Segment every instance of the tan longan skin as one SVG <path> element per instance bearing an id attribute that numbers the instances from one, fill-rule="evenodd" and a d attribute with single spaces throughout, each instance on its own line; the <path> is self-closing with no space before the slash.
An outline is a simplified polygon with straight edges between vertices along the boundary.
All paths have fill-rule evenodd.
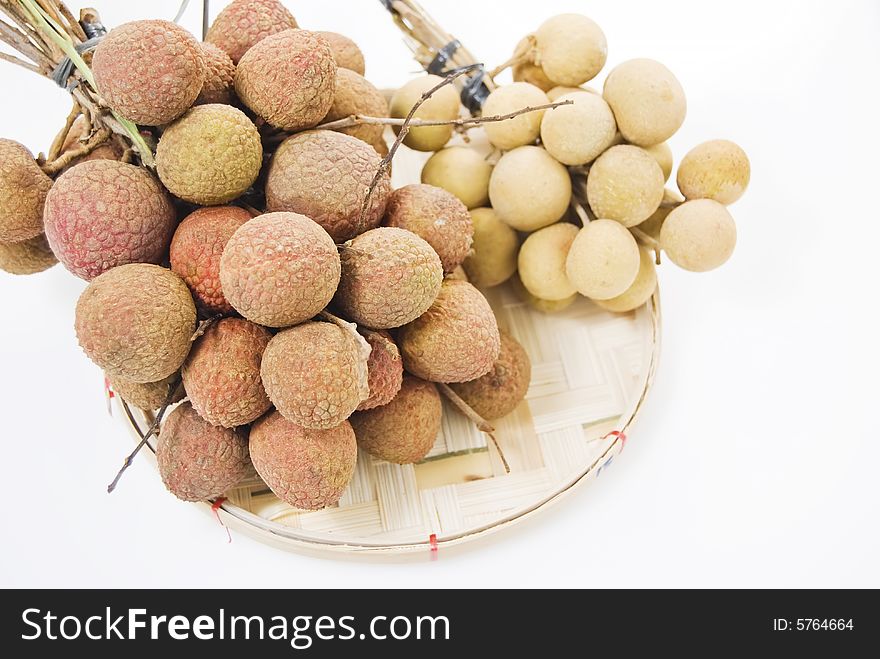
<path id="1" fill-rule="evenodd" d="M 574 104 L 556 108 L 545 113 L 542 121 L 540 130 L 542 145 L 554 158 L 563 164 L 573 166 L 587 164 L 596 159 L 613 144 L 617 132 L 617 128 L 613 113 L 607 103 L 600 96 L 584 91 L 559 97 L 560 101 L 571 100 Z"/>
<path id="2" fill-rule="evenodd" d="M 535 143 L 540 134 L 542 119 L 544 115 L 544 110 L 525 113 L 505 121 L 485 123 L 484 129 L 491 144 L 504 151 L 508 151 L 517 147 Z M 483 106 L 482 117 L 505 115 L 516 112 L 528 107 L 535 107 L 549 103 L 547 96 L 541 89 L 527 82 L 516 82 L 512 84 L 497 88 L 489 96 Z"/>
<path id="3" fill-rule="evenodd" d="M 475 149 L 459 146 L 443 148 L 428 159 L 421 173 L 421 182 L 427 184 L 442 188 L 453 194 L 465 204 L 469 210 L 488 204 L 489 198 L 488 190 L 492 167 Z"/>
<path id="4" fill-rule="evenodd" d="M 638 229 L 658 241 L 663 223 L 668 216 L 675 207 L 685 201 L 676 191 L 667 188 L 664 192 L 664 197 L 660 207 L 646 220 L 638 225 Z"/>
<path id="5" fill-rule="evenodd" d="M 606 310 L 618 313 L 624 313 L 637 309 L 646 303 L 656 291 L 657 285 L 656 267 L 653 253 L 640 247 L 640 264 L 638 273 L 634 282 L 625 292 L 618 296 L 607 300 L 594 300 L 595 304 Z"/>
<path id="6" fill-rule="evenodd" d="M 550 314 L 562 312 L 572 306 L 580 296 L 577 292 L 565 299 L 556 301 L 544 300 L 535 296 L 525 288 L 518 274 L 515 274 L 510 281 L 511 287 L 516 295 L 522 302 L 527 303 L 536 310 L 546 314 Z"/>
<path id="7" fill-rule="evenodd" d="M 664 181 L 668 181 L 671 175 L 674 163 L 673 154 L 670 146 L 665 142 L 653 146 L 644 148 L 645 151 L 655 159 L 660 166 L 664 176 Z"/>
<path id="8" fill-rule="evenodd" d="M 613 110 L 620 130 L 627 142 L 640 146 L 652 146 L 668 140 L 683 124 L 687 110 L 686 98 L 680 83 L 668 68 L 660 63 L 649 59 L 633 59 L 618 65 L 609 75 L 605 83 L 603 96 Z"/>
<path id="9" fill-rule="evenodd" d="M 546 92 L 557 85 L 547 77 L 542 68 L 531 61 L 528 60 L 519 62 L 512 67 L 512 77 L 515 82 L 526 82 L 531 84 Z M 514 54 L 531 49 L 530 38 L 525 37 L 517 44 Z"/>
<path id="10" fill-rule="evenodd" d="M 645 150 L 629 145 L 619 145 L 608 150 L 595 161 L 590 169 L 587 182 L 587 195 L 589 204 L 596 217 L 615 220 L 627 227 L 634 226 L 646 220 L 656 211 L 663 199 L 665 181 L 660 165 Z"/>
<path id="11" fill-rule="evenodd" d="M 555 103 L 562 97 L 570 94 L 584 92 L 595 94 L 599 94 L 595 90 L 589 87 L 556 86 L 546 92 L 548 98 L 551 103 Z"/>
<path id="12" fill-rule="evenodd" d="M 479 288 L 487 288 L 496 286 L 508 280 L 517 271 L 517 253 L 519 249 L 519 238 L 516 232 L 501 220 L 492 208 L 477 208 L 470 212 L 474 230 L 474 237 L 471 254 L 463 263 L 466 279 Z"/>
<path id="13" fill-rule="evenodd" d="M 725 206 L 716 201 L 706 199 L 689 201 L 683 204 L 670 213 L 663 224 L 660 234 L 660 241 L 662 249 L 675 264 L 684 269 L 695 272 L 704 272 L 712 270 L 724 264 L 731 256 L 736 244 L 737 235 L 735 222 Z"/>
<path id="14" fill-rule="evenodd" d="M 518 270 L 522 283 L 529 292 L 538 298 L 549 301 L 558 301 L 567 299 L 578 292 L 566 274 L 566 261 L 572 244 L 579 233 L 579 228 L 572 224 L 558 223 L 540 230 L 530 235 L 521 248 L 518 260 Z"/>
<path id="15" fill-rule="evenodd" d="M 596 23 L 587 17 L 577 14 L 563 14 L 548 19 L 536 32 L 537 49 L 535 63 L 541 66 L 547 77 L 558 85 L 578 86 L 594 78 L 604 67 L 607 57 L 607 43 L 604 33 Z"/>
<path id="16" fill-rule="evenodd" d="M 639 271 L 640 263 L 640 253 L 638 245 L 628 230 L 619 223 L 612 220 L 600 219 L 591 222 L 579 232 L 571 246 L 566 263 L 566 274 L 579 293 L 594 300 L 610 299 L 622 294 L 633 284 Z"/>
<path id="17" fill-rule="evenodd" d="M 571 200 L 571 180 L 567 169 L 540 147 L 523 146 L 506 153 L 496 165 L 490 180 L 489 193 L 491 204 L 502 220 L 514 229 L 521 231 L 534 231 L 559 221 L 567 211 Z"/>
<path id="18" fill-rule="evenodd" d="M 687 199 L 712 199 L 726 206 L 736 202 L 744 193 L 750 181 L 750 164 L 746 153 L 735 143 L 725 140 L 713 140 L 698 145 L 685 155 L 679 167 L 677 178 L 678 187 Z"/>
<path id="19" fill-rule="evenodd" d="M 395 118 L 405 118 L 424 93 L 441 83 L 443 79 L 434 75 L 428 75 L 411 80 L 395 92 L 390 101 L 390 117 Z M 450 120 L 458 118 L 460 111 L 460 99 L 454 86 L 447 85 L 434 93 L 415 113 L 414 118 L 428 120 Z M 405 145 L 415 150 L 424 152 L 437 151 L 443 148 L 452 136 L 453 126 L 411 128 L 404 141 Z M 399 127 L 395 127 L 395 131 L 399 133 Z"/>

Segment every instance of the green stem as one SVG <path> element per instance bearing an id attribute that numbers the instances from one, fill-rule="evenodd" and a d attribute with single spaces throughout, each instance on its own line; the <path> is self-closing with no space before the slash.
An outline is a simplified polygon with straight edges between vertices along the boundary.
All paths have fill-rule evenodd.
<path id="1" fill-rule="evenodd" d="M 80 55 L 72 41 L 62 28 L 40 7 L 31 0 L 19 0 L 19 2 L 31 16 L 46 35 L 63 51 L 93 90 L 97 91 L 97 86 L 92 71 Z M 128 137 L 140 155 L 144 165 L 150 166 L 154 163 L 153 154 L 134 123 L 111 110 L 113 116 L 126 132 Z"/>

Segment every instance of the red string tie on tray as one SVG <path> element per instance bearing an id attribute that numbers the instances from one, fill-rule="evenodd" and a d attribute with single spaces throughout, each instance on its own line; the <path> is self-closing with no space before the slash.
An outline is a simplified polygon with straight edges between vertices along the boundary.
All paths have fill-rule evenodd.
<path id="1" fill-rule="evenodd" d="M 112 415 L 112 399 L 116 397 L 109 380 L 105 375 L 104 380 L 104 387 L 108 414 Z"/>
<path id="2" fill-rule="evenodd" d="M 613 437 L 615 437 L 619 439 L 621 443 L 621 451 L 625 448 L 627 439 L 627 435 L 621 431 L 612 431 L 605 435 L 602 439 L 604 440 Z"/>
<path id="3" fill-rule="evenodd" d="M 222 506 L 227 500 L 225 497 L 220 497 L 215 500 L 211 507 L 211 510 L 214 514 L 218 522 L 226 531 L 228 539 L 228 543 L 232 542 L 231 534 L 229 529 L 224 523 L 221 518 L 219 514 L 219 510 Z"/>
<path id="4" fill-rule="evenodd" d="M 438 552 L 439 548 L 436 534 L 431 534 L 429 538 L 430 549 L 431 555 L 431 560 L 437 560 L 438 556 Z"/>

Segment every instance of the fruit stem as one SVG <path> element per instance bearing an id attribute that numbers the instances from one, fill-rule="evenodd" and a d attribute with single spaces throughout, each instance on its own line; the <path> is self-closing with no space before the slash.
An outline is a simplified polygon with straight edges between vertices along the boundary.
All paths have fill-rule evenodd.
<path id="1" fill-rule="evenodd" d="M 655 239 L 637 227 L 630 227 L 629 229 L 637 241 L 637 242 L 655 252 L 655 259 L 656 265 L 661 265 L 661 252 L 662 254 L 660 243 Z"/>
<path id="2" fill-rule="evenodd" d="M 50 162 L 56 160 L 60 155 L 64 144 L 69 134 L 73 124 L 82 112 L 81 108 L 78 102 L 74 99 L 72 108 L 67 118 L 64 126 L 54 139 L 47 156 L 46 160 Z"/>
<path id="3" fill-rule="evenodd" d="M 509 68 L 522 64 L 533 63 L 535 59 L 535 52 L 536 40 L 534 35 L 529 35 L 521 46 L 517 48 L 512 57 L 508 60 L 489 72 L 487 76 L 493 80 L 504 71 Z"/>
<path id="4" fill-rule="evenodd" d="M 157 434 L 160 424 L 168 408 L 171 404 L 182 382 L 179 378 L 169 385 L 169 391 L 163 404 L 152 423 L 145 433 L 141 432 L 139 426 L 135 421 L 127 402 L 121 399 L 123 407 L 133 427 L 141 437 L 141 440 L 135 448 L 125 459 L 122 466 L 111 483 L 107 487 L 108 494 L 112 493 L 116 488 L 126 470 L 133 464 L 135 458 L 148 441 L 153 434 Z"/>
<path id="5" fill-rule="evenodd" d="M 443 383 L 437 383 L 437 386 L 442 395 L 457 409 L 475 424 L 480 431 L 488 435 L 495 447 L 506 473 L 510 473 L 510 467 L 506 459 L 498 441 L 494 434 L 496 429 L 481 416 L 448 385 Z"/>
<path id="6" fill-rule="evenodd" d="M 86 143 L 70 150 L 51 161 L 45 163 L 42 167 L 43 171 L 49 176 L 53 176 L 62 170 L 77 158 L 84 157 L 91 153 L 99 146 L 107 141 L 112 134 L 109 128 L 103 127 L 96 132 Z"/>

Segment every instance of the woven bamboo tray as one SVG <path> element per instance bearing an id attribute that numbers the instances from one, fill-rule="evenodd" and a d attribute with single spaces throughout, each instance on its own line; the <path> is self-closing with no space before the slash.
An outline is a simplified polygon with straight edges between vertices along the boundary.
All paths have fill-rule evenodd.
<path id="1" fill-rule="evenodd" d="M 257 477 L 226 493 L 224 500 L 199 504 L 230 528 L 282 549 L 315 554 L 376 556 L 433 555 L 441 548 L 475 540 L 525 519 L 562 498 L 575 487 L 595 480 L 622 450 L 652 383 L 660 348 L 660 308 L 658 295 L 637 311 L 624 315 L 608 313 L 584 298 L 562 313 L 547 315 L 522 302 L 508 285 L 485 291 L 501 325 L 523 344 L 532 361 L 532 381 L 525 401 L 509 416 L 494 423 L 498 441 L 511 469 L 507 474 L 497 453 L 473 424 L 444 402 L 443 423 L 434 448 L 421 464 L 400 466 L 384 462 L 360 452 L 354 479 L 337 506 L 316 512 L 299 512 L 277 499 Z M 394 187 L 417 181 L 425 156 L 402 148 L 394 164 Z M 148 427 L 153 417 L 133 411 L 142 430 Z M 139 441 L 137 434 L 124 413 L 119 415 Z"/>

